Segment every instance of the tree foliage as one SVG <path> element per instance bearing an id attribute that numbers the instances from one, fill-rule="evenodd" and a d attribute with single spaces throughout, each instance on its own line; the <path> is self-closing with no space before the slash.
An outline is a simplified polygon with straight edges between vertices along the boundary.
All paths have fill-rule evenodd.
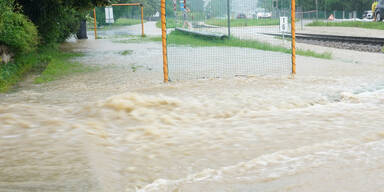
<path id="1" fill-rule="evenodd" d="M 333 11 L 336 10 L 343 11 L 341 10 L 350 11 L 360 11 L 369 10 L 371 7 L 373 1 L 371 0 L 317 0 L 319 10 Z M 302 7 L 304 11 L 305 10 L 315 10 L 316 8 L 316 0 L 296 0 L 296 3 L 298 7 Z"/>
<path id="2" fill-rule="evenodd" d="M 84 18 L 87 13 L 87 10 L 95 6 L 103 6 L 111 2 L 108 0 L 15 0 L 23 8 L 23 12 L 37 27 L 42 40 L 42 43 L 46 44 L 62 42 L 67 39 L 70 35 L 74 33 L 78 30 L 81 19 Z"/>
<path id="3" fill-rule="evenodd" d="M 38 40 L 37 29 L 29 19 L 19 12 L 19 8 L 14 4 L 14 0 L 4 0 L 0 2 L 0 44 L 4 44 L 11 48 L 14 53 L 19 54 L 26 53 L 34 50 L 38 44 Z"/>
<path id="4" fill-rule="evenodd" d="M 318 8 L 320 10 L 332 11 L 336 10 L 343 11 L 343 10 L 348 11 L 361 11 L 368 10 L 370 9 L 373 2 L 373 0 L 317 0 Z M 302 10 L 316 10 L 316 0 L 296 0 L 296 6 L 302 8 Z M 265 8 L 269 11 L 272 7 L 272 0 L 258 0 L 258 3 L 260 7 Z M 279 4 L 279 8 L 289 8 L 291 3 L 291 0 L 277 0 L 278 4 Z"/>
<path id="5" fill-rule="evenodd" d="M 160 11 L 160 1 L 158 0 L 113 0 L 110 2 L 114 4 L 129 3 L 139 3 L 143 5 L 144 7 L 144 17 L 149 17 L 153 15 L 158 11 Z M 139 6 L 114 6 L 113 9 L 114 19 L 116 20 L 120 18 L 129 18 L 140 19 L 141 17 L 141 10 Z M 98 6 L 96 9 L 97 21 L 98 25 L 104 25 L 106 24 L 105 19 L 105 7 L 103 6 Z M 167 2 L 171 2 L 171 0 L 167 0 Z"/>

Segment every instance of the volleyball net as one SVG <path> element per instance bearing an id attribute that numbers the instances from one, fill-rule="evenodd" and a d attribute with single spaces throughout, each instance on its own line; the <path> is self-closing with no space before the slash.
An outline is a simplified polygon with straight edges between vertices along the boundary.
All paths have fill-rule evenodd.
<path id="1" fill-rule="evenodd" d="M 88 28 L 90 32 L 89 34 L 94 36 L 95 39 L 100 38 L 111 38 L 133 36 L 145 36 L 144 25 L 144 6 L 140 3 L 122 3 L 120 4 L 112 4 L 106 7 L 97 7 L 93 10 L 88 19 Z"/>
<path id="2" fill-rule="evenodd" d="M 286 74 L 295 73 L 294 56 L 294 38 L 291 34 L 292 24 L 292 0 L 173 0 L 162 0 L 163 33 L 165 39 L 164 44 L 164 69 L 165 81 L 172 80 L 211 78 L 272 74 Z"/>

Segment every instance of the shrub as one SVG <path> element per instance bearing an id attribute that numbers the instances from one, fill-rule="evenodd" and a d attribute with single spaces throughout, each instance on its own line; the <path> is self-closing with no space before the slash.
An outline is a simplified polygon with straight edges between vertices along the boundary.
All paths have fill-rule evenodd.
<path id="1" fill-rule="evenodd" d="M 57 2 L 54 6 L 45 9 L 41 9 L 38 7 L 26 4 L 23 5 L 24 12 L 32 21 L 38 28 L 39 34 L 41 37 L 41 43 L 45 45 L 50 44 L 60 43 L 65 41 L 70 35 L 76 33 L 79 28 L 81 19 L 78 16 L 78 12 L 72 8 L 66 7 Z M 41 2 L 41 5 L 47 6 L 45 2 Z"/>
<path id="2" fill-rule="evenodd" d="M 13 0 L 4 0 L 0 2 L 0 8 L 3 12 L 0 12 L 0 44 L 6 45 L 16 54 L 28 53 L 36 49 L 38 42 L 38 35 L 37 30 L 33 23 L 26 17 L 18 11 L 13 11 L 18 9 L 14 5 Z"/>
<path id="3" fill-rule="evenodd" d="M 37 1 L 25 0 L 15 0 L 22 6 L 23 12 L 37 27 L 41 38 L 41 44 L 43 45 L 59 43 L 63 42 L 73 34 L 77 33 L 80 27 L 81 20 L 85 19 L 88 12 L 93 6 L 109 2 L 109 0 L 64 0 L 56 1 L 58 0 L 41 0 Z"/>

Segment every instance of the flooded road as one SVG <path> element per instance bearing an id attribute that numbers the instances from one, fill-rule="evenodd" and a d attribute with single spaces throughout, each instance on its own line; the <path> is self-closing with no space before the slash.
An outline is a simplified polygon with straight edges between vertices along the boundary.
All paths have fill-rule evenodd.
<path id="1" fill-rule="evenodd" d="M 23 83 L 19 89 L 12 93 L 0 95 L 0 191 L 140 191 L 144 192 L 157 191 L 344 191 L 384 191 L 384 64 L 376 61 L 384 61 L 384 55 L 332 49 L 337 55 L 333 61 L 303 57 L 298 57 L 298 75 L 294 78 L 287 76 L 261 76 L 182 81 L 162 84 L 160 42 L 122 43 L 107 39 L 101 40 L 73 41 L 67 42 L 66 48 L 87 54 L 78 60 L 85 64 L 99 67 L 99 71 L 68 76 L 64 79 L 41 85 Z M 118 53 L 123 50 L 134 50 L 133 54 L 124 56 Z M 322 49 L 311 45 L 315 49 Z"/>

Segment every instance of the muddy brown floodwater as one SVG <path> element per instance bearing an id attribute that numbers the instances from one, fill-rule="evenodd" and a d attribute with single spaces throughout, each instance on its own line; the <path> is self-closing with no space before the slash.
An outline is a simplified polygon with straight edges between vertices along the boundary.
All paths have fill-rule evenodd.
<path id="1" fill-rule="evenodd" d="M 35 85 L 26 81 L 14 92 L 0 95 L 0 192 L 54 191 L 58 192 L 89 191 L 101 192 L 120 191 L 287 191 L 312 191 L 316 192 L 331 191 L 349 192 L 372 191 L 379 192 L 384 190 L 384 54 L 364 53 L 333 49 L 328 49 L 336 54 L 332 61 L 298 56 L 298 75 L 294 78 L 286 76 L 263 76 L 181 81 L 163 84 L 161 73 L 161 45 L 157 42 L 133 43 L 117 43 L 107 39 L 90 41 L 70 41 L 64 46 L 68 49 L 84 52 L 87 56 L 77 59 L 82 63 L 99 67 L 99 71 L 72 75 L 60 80 L 40 85 Z M 134 50 L 132 55 L 123 56 L 118 53 L 122 50 Z M 315 46 L 307 47 L 316 50 L 323 49 Z"/>

